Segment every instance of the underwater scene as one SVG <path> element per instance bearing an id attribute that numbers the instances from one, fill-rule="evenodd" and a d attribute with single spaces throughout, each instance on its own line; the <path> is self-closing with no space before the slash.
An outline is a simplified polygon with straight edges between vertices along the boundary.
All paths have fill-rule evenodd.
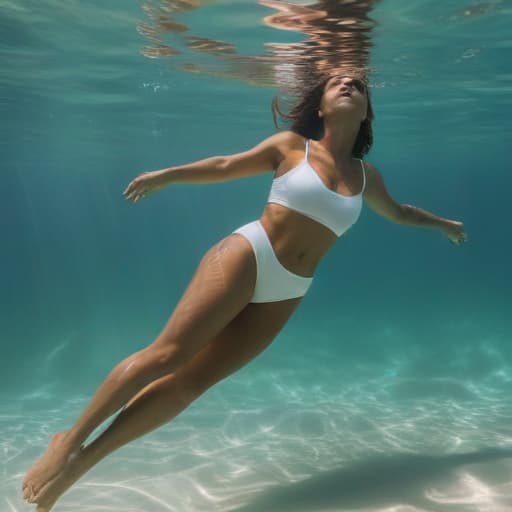
<path id="1" fill-rule="evenodd" d="M 41 0 L 0 1 L 0 137 L 2 237 L 0 256 L 0 378 L 0 512 L 81 512 L 508 512 L 512 511 L 512 251 L 510 223 L 511 166 L 507 157 L 512 131 L 512 4 L 511 0 L 306 0 L 130 0 L 122 2 Z M 206 390 L 186 392 L 177 385 L 179 370 L 144 381 L 134 376 L 132 391 L 118 383 L 137 370 L 140 359 L 134 359 L 159 337 L 207 254 L 236 228 L 261 218 L 275 174 L 259 172 L 231 179 L 176 183 L 134 201 L 124 192 L 141 174 L 247 150 L 289 126 L 284 118 L 272 119 L 275 96 L 283 113 L 324 75 L 365 76 L 373 108 L 373 144 L 363 160 L 378 169 L 393 200 L 463 223 L 465 238 L 456 244 L 433 226 L 395 223 L 364 203 L 357 223 L 340 236 L 318 264 L 310 289 L 276 335 Z M 99 406 L 75 451 L 64 452 L 69 432 L 113 368 L 117 372 L 102 390 L 117 401 Z M 252 350 L 244 345 L 270 329 L 272 315 L 264 313 L 250 324 L 238 323 L 232 349 Z M 243 293 L 248 277 L 243 271 L 231 291 Z M 207 323 L 197 322 L 198 333 L 208 330 Z M 212 278 L 226 270 L 211 267 Z M 212 372 L 222 367 L 212 359 Z"/>

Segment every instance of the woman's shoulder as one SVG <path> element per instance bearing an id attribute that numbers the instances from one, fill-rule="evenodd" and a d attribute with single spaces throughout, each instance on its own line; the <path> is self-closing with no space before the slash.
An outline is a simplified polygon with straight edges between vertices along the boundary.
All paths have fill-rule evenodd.
<path id="1" fill-rule="evenodd" d="M 384 178 L 381 172 L 377 167 L 366 160 L 361 160 L 364 162 L 364 166 L 366 179 L 366 190 L 370 191 L 375 190 L 377 191 L 382 190 L 385 188 Z"/>
<path id="2" fill-rule="evenodd" d="M 277 133 L 273 136 L 275 141 L 276 145 L 278 145 L 281 153 L 285 154 L 292 150 L 298 149 L 303 150 L 305 143 L 306 139 L 301 135 L 296 132 L 289 130 L 285 130 Z"/>
<path id="3" fill-rule="evenodd" d="M 304 145 L 305 139 L 304 137 L 296 132 L 289 130 L 284 130 L 279 132 L 278 132 L 273 136 L 277 142 L 293 145 L 301 144 Z"/>
<path id="4" fill-rule="evenodd" d="M 290 130 L 286 130 L 275 133 L 263 141 L 262 144 L 267 147 L 271 147 L 279 154 L 281 159 L 285 157 L 290 151 L 304 148 L 305 138 L 297 133 Z"/>

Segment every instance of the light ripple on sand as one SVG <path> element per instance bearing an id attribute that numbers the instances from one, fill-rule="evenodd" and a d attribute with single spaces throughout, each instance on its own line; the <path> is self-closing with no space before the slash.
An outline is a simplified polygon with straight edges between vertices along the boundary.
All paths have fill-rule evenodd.
<path id="1" fill-rule="evenodd" d="M 476 386 L 469 381 L 441 387 L 437 379 L 421 383 L 423 391 L 417 398 L 410 377 L 402 379 L 394 372 L 387 372 L 383 378 L 335 387 L 336 374 L 322 373 L 323 386 L 308 386 L 312 376 L 289 382 L 279 374 L 247 372 L 210 391 L 173 422 L 111 455 L 81 480 L 60 501 L 58 511 L 142 510 L 217 511 L 286 511 L 289 503 L 296 511 L 351 510 L 378 512 L 418 512 L 425 510 L 468 512 L 505 512 L 512 502 L 512 458 L 498 448 L 512 445 L 512 408 L 506 394 L 490 386 Z M 2 406 L 0 446 L 3 452 L 0 492 L 11 512 L 22 506 L 18 490 L 24 472 L 32 461 L 45 447 L 49 435 L 77 415 L 85 400 L 60 401 L 61 409 L 25 411 L 21 414 L 15 400 Z M 459 459 L 457 454 L 475 452 L 473 459 Z M 486 447 L 498 449 L 490 454 L 477 451 Z M 297 499 L 307 490 L 308 499 Z M 472 392 L 460 393 L 461 387 Z"/>

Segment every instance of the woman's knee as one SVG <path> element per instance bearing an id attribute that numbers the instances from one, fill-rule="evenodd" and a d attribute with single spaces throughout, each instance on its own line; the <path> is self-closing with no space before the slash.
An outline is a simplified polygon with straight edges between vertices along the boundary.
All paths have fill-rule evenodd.
<path id="1" fill-rule="evenodd" d="M 138 353 L 137 357 L 132 363 L 133 371 L 138 373 L 138 371 L 142 374 L 141 376 L 144 381 L 151 381 L 174 372 L 178 368 L 185 363 L 188 358 L 179 347 L 172 345 L 161 345 L 153 344 Z M 129 364 L 126 371 L 132 370 Z"/>

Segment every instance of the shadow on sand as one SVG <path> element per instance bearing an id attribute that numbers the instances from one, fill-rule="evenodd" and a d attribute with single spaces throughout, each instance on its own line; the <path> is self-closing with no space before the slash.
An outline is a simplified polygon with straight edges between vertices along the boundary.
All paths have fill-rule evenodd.
<path id="1" fill-rule="evenodd" d="M 455 471 L 465 465 L 486 463 L 512 457 L 512 449 L 487 448 L 477 452 L 436 456 L 401 454 L 368 458 L 351 466 L 322 473 L 302 481 L 270 489 L 248 505 L 238 508 L 233 512 L 315 512 L 319 510 L 340 510 L 390 506 L 398 504 L 405 504 L 431 510 L 433 503 L 425 498 L 425 491 L 434 488 L 442 488 L 455 478 Z"/>

